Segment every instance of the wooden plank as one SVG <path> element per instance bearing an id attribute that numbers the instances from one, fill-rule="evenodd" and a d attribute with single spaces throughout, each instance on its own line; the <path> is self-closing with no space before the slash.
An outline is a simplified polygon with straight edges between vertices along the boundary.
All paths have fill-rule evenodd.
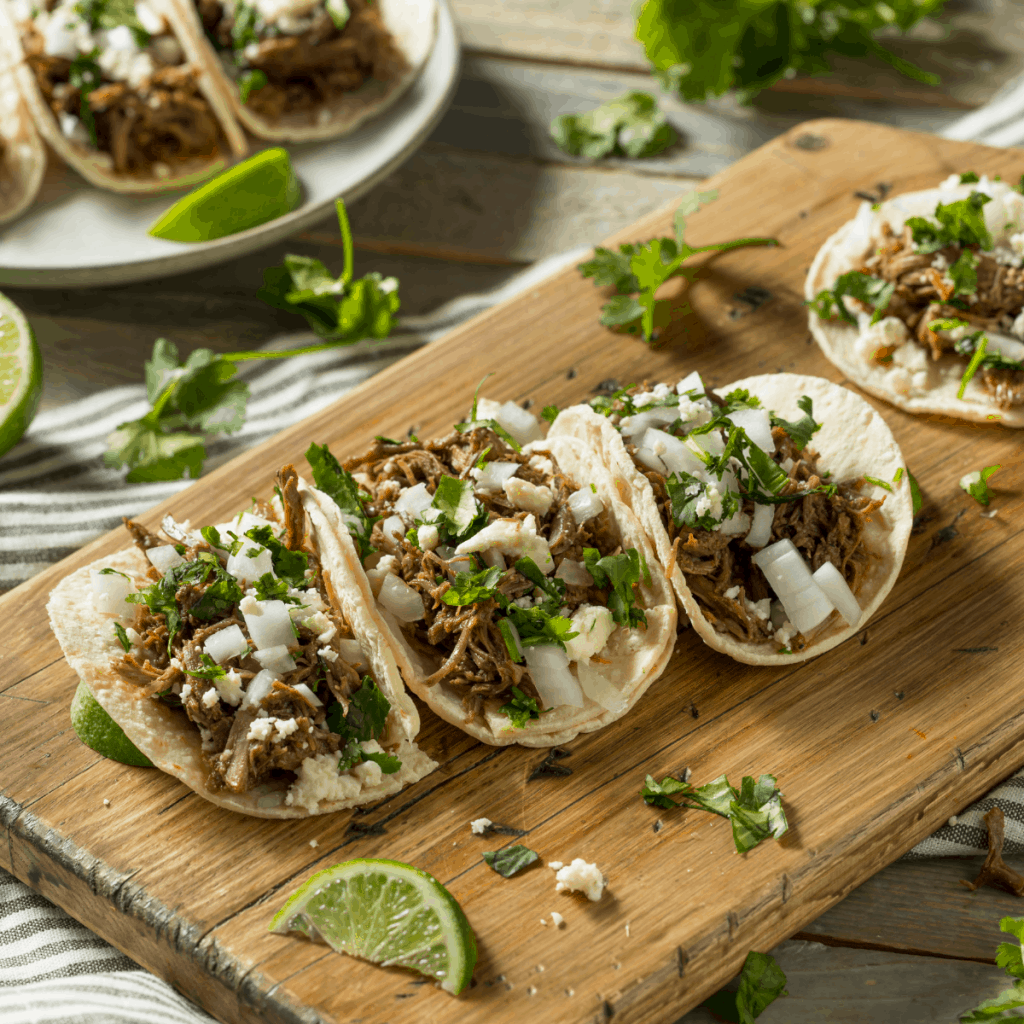
<path id="1" fill-rule="evenodd" d="M 933 504 L 898 586 L 866 634 L 805 665 L 783 670 L 743 667 L 709 651 L 690 630 L 682 633 L 671 667 L 625 720 L 571 744 L 571 777 L 527 782 L 540 751 L 485 750 L 425 716 L 424 747 L 445 757 L 439 772 L 359 818 L 297 823 L 252 822 L 218 811 L 156 775 L 145 777 L 60 746 L 67 763 L 48 773 L 27 755 L 46 737 L 60 740 L 73 682 L 42 626 L 41 601 L 60 574 L 124 543 L 112 534 L 0 600 L 8 657 L 18 682 L 4 691 L 12 700 L 12 749 L 0 751 L 0 773 L 13 869 L 226 1020 L 296 1018 L 302 1006 L 328 1020 L 491 1020 L 524 1012 L 587 1022 L 607 1013 L 637 1024 L 681 1013 L 734 974 L 749 947 L 767 948 L 801 928 L 1024 760 L 1024 713 L 1018 712 L 1020 639 L 1013 623 L 1024 600 L 1019 544 L 1022 467 L 1013 461 L 999 485 L 1008 493 L 995 521 L 965 515 L 954 481 L 964 470 L 1011 454 L 1018 435 L 884 410 Z M 460 414 L 482 372 L 493 368 L 492 396 L 561 404 L 586 396 L 603 379 L 668 379 L 694 367 L 719 384 L 751 372 L 787 367 L 839 379 L 806 338 L 800 281 L 818 242 L 854 211 L 853 190 L 893 178 L 896 189 L 920 187 L 964 165 L 1017 177 L 1021 156 L 843 121 L 802 126 L 824 145 L 804 150 L 791 133 L 713 180 L 722 197 L 691 221 L 693 244 L 747 233 L 774 234 L 784 245 L 708 259 L 689 296 L 694 312 L 678 317 L 656 350 L 602 330 L 595 321 L 603 296 L 570 269 L 392 367 L 317 418 L 317 434 L 340 453 L 357 450 L 375 433 L 437 433 Z M 367 854 L 394 856 L 432 869 L 464 904 L 482 945 L 476 988 L 459 1002 L 397 974 L 332 957 L 325 972 L 322 949 L 264 934 L 266 920 L 291 888 L 324 863 Z M 654 833 L 655 812 L 636 797 L 642 779 L 686 764 L 698 779 L 768 770 L 778 773 L 794 826 L 789 837 L 743 858 L 733 855 L 727 827 L 680 812 Z M 525 828 L 544 860 L 586 855 L 609 875 L 610 895 L 594 907 L 556 896 L 546 867 L 505 883 L 483 866 L 466 824 L 481 814 Z M 305 448 L 309 427 L 301 423 L 214 472 L 164 505 L 180 517 L 214 520 L 269 486 L 276 467 Z M 672 206 L 619 233 L 614 243 L 669 230 Z M 770 290 L 772 301 L 743 315 L 737 294 L 753 283 Z M 538 921 L 558 907 L 569 921 L 565 933 L 543 929 Z M 982 660 L 954 649 L 982 639 L 998 649 Z M 973 702 L 958 684 L 966 672 L 987 700 Z M 114 789 L 119 801 L 113 816 L 100 799 Z"/>

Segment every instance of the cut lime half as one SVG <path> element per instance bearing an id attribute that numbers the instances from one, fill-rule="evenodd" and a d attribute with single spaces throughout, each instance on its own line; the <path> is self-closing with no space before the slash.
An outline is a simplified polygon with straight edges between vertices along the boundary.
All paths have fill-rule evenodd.
<path id="1" fill-rule="evenodd" d="M 380 965 L 406 967 L 435 980 L 447 991 L 457 995 L 469 985 L 477 954 L 474 934 L 460 906 L 443 885 L 427 872 L 397 861 L 362 859 L 339 864 L 313 875 L 291 897 L 270 923 L 269 930 L 279 934 L 297 932 L 340 951 Z"/>
<path id="2" fill-rule="evenodd" d="M 0 294 L 0 456 L 12 448 L 23 435 L 36 412 L 42 391 L 43 367 L 41 354 L 33 334 L 23 314 L 7 297 Z"/>
<path id="3" fill-rule="evenodd" d="M 276 147 L 261 152 L 229 169 L 181 198 L 154 223 L 148 232 L 152 236 L 182 242 L 208 241 L 230 235 L 262 224 L 292 211 L 300 204 L 301 192 L 286 149 Z"/>
<path id="4" fill-rule="evenodd" d="M 70 713 L 72 725 L 77 736 L 86 746 L 107 758 L 132 766 L 153 767 L 153 763 L 129 740 L 121 728 L 97 701 L 85 683 L 80 681 L 72 701 Z"/>

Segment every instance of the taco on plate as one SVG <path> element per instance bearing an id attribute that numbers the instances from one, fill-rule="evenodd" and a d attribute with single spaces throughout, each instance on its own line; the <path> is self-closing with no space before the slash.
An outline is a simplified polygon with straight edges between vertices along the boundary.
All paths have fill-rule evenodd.
<path id="1" fill-rule="evenodd" d="M 597 484 L 607 472 L 580 444 L 566 437 L 543 443 L 535 417 L 514 404 L 479 400 L 469 420 L 438 440 L 401 442 L 379 437 L 366 453 L 339 465 L 324 445 L 308 452 L 320 493 L 315 500 L 336 530 L 352 539 L 350 585 L 371 610 L 392 647 L 407 685 L 437 714 L 482 741 L 497 745 L 553 746 L 624 716 L 663 670 L 673 649 L 677 617 L 673 596 L 663 576 L 650 565 L 655 554 L 631 510 Z"/>
<path id="2" fill-rule="evenodd" d="M 118 192 L 145 193 L 184 186 L 211 176 L 248 149 L 219 80 L 206 67 L 179 11 L 167 0 L 0 0 L 0 38 L 40 134 L 59 156 L 93 185 Z"/>
<path id="3" fill-rule="evenodd" d="M 289 818 L 329 812 L 382 799 L 429 773 L 437 765 L 412 742 L 419 729 L 419 714 L 404 689 L 394 656 L 371 615 L 346 593 L 349 569 L 339 566 L 332 537 L 325 551 L 316 518 L 307 525 L 297 475 L 290 465 L 279 474 L 278 496 L 224 523 L 195 530 L 166 517 L 161 537 L 126 519 L 135 546 L 76 571 L 54 588 L 48 606 L 51 625 L 68 661 L 102 707 L 155 766 L 175 776 L 206 799 L 228 809 L 260 817 Z"/>
<path id="4" fill-rule="evenodd" d="M 863 203 L 856 216 L 827 240 L 811 265 L 804 291 L 810 306 L 810 329 L 827 358 L 863 389 L 905 410 L 1024 427 L 1024 195 L 1004 182 L 966 173 L 949 177 L 938 188 L 903 194 L 876 205 Z"/>
<path id="5" fill-rule="evenodd" d="M 346 134 L 394 102 L 419 74 L 434 44 L 438 0 L 172 0 L 189 24 L 211 70 L 221 77 L 236 114 L 247 129 L 260 138 L 285 141 L 303 141 L 334 138 Z"/>
<path id="6" fill-rule="evenodd" d="M 652 539 L 661 565 L 693 627 L 711 647 L 749 665 L 798 662 L 833 647 L 864 626 L 894 584 L 902 563 L 912 523 L 912 498 L 902 456 L 885 422 L 861 397 L 823 379 L 783 373 L 746 378 L 718 391 L 706 390 L 697 372 L 674 385 L 632 387 L 562 411 L 552 425 L 548 441 L 567 436 L 594 452 L 609 472 L 597 478 L 602 499 L 627 502 Z"/>
<path id="7" fill-rule="evenodd" d="M 19 92 L 15 76 L 9 68 L 0 69 L 0 225 L 18 217 L 31 203 L 38 192 L 46 165 L 46 153 L 27 107 Z"/>

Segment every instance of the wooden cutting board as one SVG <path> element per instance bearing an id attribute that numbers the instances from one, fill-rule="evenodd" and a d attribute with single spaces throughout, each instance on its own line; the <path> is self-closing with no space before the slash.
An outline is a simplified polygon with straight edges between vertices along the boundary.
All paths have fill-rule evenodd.
<path id="1" fill-rule="evenodd" d="M 217 809 L 166 775 L 104 761 L 76 740 L 67 715 L 75 681 L 48 629 L 44 607 L 50 587 L 74 568 L 126 545 L 122 532 L 107 535 L 0 600 L 0 706 L 5 730 L 0 762 L 0 816 L 9 836 L 0 863 L 225 1022 L 343 1021 L 358 1024 L 532 1020 L 670 1022 L 736 974 L 749 949 L 765 950 L 794 933 L 1024 762 L 1021 512 L 1020 432 L 934 418 L 911 417 L 870 398 L 890 424 L 925 495 L 900 580 L 866 631 L 801 667 L 751 668 L 711 652 L 686 628 L 668 670 L 624 720 L 571 743 L 556 764 L 572 774 L 537 774 L 544 751 L 482 746 L 425 712 L 421 744 L 441 763 L 437 771 L 390 801 L 364 811 L 281 823 L 247 818 Z M 716 386 L 753 373 L 788 370 L 842 380 L 808 337 L 802 277 L 819 243 L 856 211 L 856 191 L 920 189 L 967 168 L 1016 181 L 1024 167 L 1022 155 L 855 122 L 828 120 L 803 125 L 742 160 L 708 183 L 721 197 L 691 219 L 692 245 L 749 235 L 775 235 L 783 245 L 707 258 L 688 296 L 694 311 L 680 313 L 656 350 L 597 325 L 603 295 L 571 268 L 391 367 L 323 412 L 231 462 L 141 518 L 154 526 L 164 513 L 214 522 L 270 488 L 275 470 L 316 440 L 342 455 L 361 450 L 374 434 L 439 433 L 464 414 L 477 381 L 490 371 L 489 397 L 565 405 L 590 397 L 603 381 L 673 380 L 696 368 Z M 300 940 L 268 935 L 265 926 L 289 893 L 315 870 L 354 857 L 386 857 L 414 863 L 442 879 L 465 908 L 481 947 L 474 988 L 457 1000 L 402 971 L 378 969 Z M 686 766 L 698 785 L 720 775 L 775 773 L 784 792 L 791 832 L 742 856 L 735 853 L 727 822 L 707 814 L 647 808 L 638 795 L 646 772 L 659 776 Z M 557 893 L 546 865 L 505 881 L 483 864 L 480 853 L 511 841 L 470 835 L 469 821 L 482 816 L 519 829 L 544 861 L 583 857 L 601 867 L 610 885 L 600 904 Z M 956 486 L 964 472 L 1000 462 L 991 518 Z M 671 233 L 671 207 L 644 219 L 611 241 L 634 241 Z M 556 909 L 567 919 L 561 931 L 541 924 Z"/>

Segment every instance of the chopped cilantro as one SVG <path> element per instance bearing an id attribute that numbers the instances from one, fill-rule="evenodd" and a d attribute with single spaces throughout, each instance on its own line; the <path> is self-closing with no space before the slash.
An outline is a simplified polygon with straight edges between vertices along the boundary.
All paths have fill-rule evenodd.
<path id="1" fill-rule="evenodd" d="M 375 440 L 382 443 L 397 446 L 404 444 L 404 442 L 382 435 L 376 435 Z"/>
<path id="2" fill-rule="evenodd" d="M 654 96 L 634 90 L 580 114 L 564 114 L 557 117 L 550 124 L 549 133 L 553 141 L 567 154 L 594 159 L 614 155 L 638 158 L 657 154 L 678 140 L 677 134 L 660 109 Z"/>
<path id="3" fill-rule="evenodd" d="M 362 750 L 362 760 L 375 763 L 380 767 L 383 774 L 392 774 L 400 770 L 402 762 L 396 755 L 390 754 L 385 751 L 373 752 Z"/>
<path id="4" fill-rule="evenodd" d="M 893 484 L 898 484 L 902 478 L 904 471 L 904 467 L 898 467 L 894 475 L 893 480 Z"/>
<path id="5" fill-rule="evenodd" d="M 920 512 L 923 502 L 922 496 L 918 482 L 908 468 L 907 471 L 908 482 L 911 490 L 912 506 L 912 514 L 915 516 Z"/>
<path id="6" fill-rule="evenodd" d="M 78 90 L 80 103 L 79 116 L 88 134 L 93 148 L 99 147 L 94 115 L 89 100 L 90 94 L 102 85 L 102 71 L 97 61 L 100 54 L 99 48 L 94 48 L 90 53 L 77 55 L 70 63 L 68 71 L 70 87 Z"/>
<path id="7" fill-rule="evenodd" d="M 497 565 L 475 573 L 459 573 L 442 598 L 445 604 L 453 606 L 463 606 L 478 603 L 494 596 L 495 588 L 502 577 L 503 572 Z"/>
<path id="8" fill-rule="evenodd" d="M 979 260 L 978 256 L 972 250 L 964 249 L 958 258 L 949 269 L 949 276 L 954 284 L 954 295 L 971 295 L 976 292 L 978 283 L 976 270 Z"/>
<path id="9" fill-rule="evenodd" d="M 384 774 L 393 774 L 402 764 L 394 755 L 364 751 L 359 744 L 373 740 L 379 740 L 384 734 L 387 716 L 392 706 L 370 675 L 365 675 L 362 680 L 360 688 L 351 695 L 347 715 L 340 702 L 332 702 L 327 711 L 326 722 L 328 729 L 346 740 L 338 766 L 339 772 L 345 771 L 361 761 L 373 761 L 380 766 Z"/>
<path id="10" fill-rule="evenodd" d="M 352 475 L 342 468 L 326 445 L 317 446 L 314 442 L 306 452 L 306 458 L 313 471 L 315 485 L 332 498 L 340 510 L 342 519 L 358 549 L 362 559 L 375 551 L 370 541 L 371 532 L 377 519 L 368 515 L 363 504 L 369 498 L 361 492 Z"/>
<path id="11" fill-rule="evenodd" d="M 279 600 L 289 604 L 300 604 L 299 598 L 288 594 L 289 584 L 287 580 L 275 578 L 272 573 L 266 573 L 254 582 L 255 595 L 258 600 Z"/>
<path id="12" fill-rule="evenodd" d="M 241 103 L 246 104 L 251 93 L 262 89 L 269 83 L 265 72 L 259 69 L 247 69 L 240 74 L 237 80 Z"/>
<path id="13" fill-rule="evenodd" d="M 860 271 L 856 270 L 841 275 L 831 289 L 824 289 L 808 304 L 815 313 L 824 319 L 829 319 L 836 315 L 848 322 L 854 324 L 858 321 L 843 302 L 845 297 L 856 299 L 873 309 L 872 324 L 880 320 L 894 292 L 895 285 Z"/>
<path id="14" fill-rule="evenodd" d="M 793 422 L 788 421 L 771 413 L 771 425 L 780 427 L 785 430 L 798 450 L 803 450 L 809 442 L 814 433 L 821 429 L 822 424 L 815 421 L 813 417 L 813 403 L 811 398 L 805 395 L 800 398 L 797 403 L 798 408 L 803 411 L 804 415 L 800 420 Z"/>
<path id="15" fill-rule="evenodd" d="M 987 482 L 989 478 L 1001 469 L 1001 465 L 997 464 L 970 473 L 961 478 L 959 482 L 960 487 L 980 504 L 988 506 L 991 500 L 991 492 Z"/>
<path id="16" fill-rule="evenodd" d="M 981 334 L 961 380 L 957 394 L 957 398 L 962 400 L 967 386 L 983 362 L 985 356 L 988 339 L 986 335 Z"/>
<path id="17" fill-rule="evenodd" d="M 115 574 L 131 581 L 132 577 L 128 574 L 122 571 L 114 569 L 111 567 L 105 567 L 99 571 L 99 575 L 110 575 Z"/>
<path id="18" fill-rule="evenodd" d="M 224 540 L 221 536 L 219 530 L 213 526 L 203 526 L 200 531 L 201 536 L 214 549 L 226 551 L 235 556 L 241 549 L 243 543 L 233 532 L 228 531 L 231 540 Z"/>
<path id="19" fill-rule="evenodd" d="M 489 518 L 487 508 L 475 498 L 473 482 L 443 475 L 438 482 L 431 505 L 442 514 L 432 522 L 438 528 L 441 541 L 448 544 L 457 544 L 471 537 L 485 527 Z"/>
<path id="20" fill-rule="evenodd" d="M 505 612 L 518 632 L 521 646 L 525 647 L 549 644 L 564 647 L 564 641 L 571 639 L 578 635 L 572 628 L 571 620 L 546 607 L 551 603 L 547 602 L 543 605 L 525 609 L 510 603 Z"/>
<path id="21" fill-rule="evenodd" d="M 474 468 L 481 470 L 486 466 L 486 457 L 491 450 L 491 445 L 482 450 L 474 465 Z"/>
<path id="22" fill-rule="evenodd" d="M 645 557 L 634 547 L 618 554 L 601 557 L 597 549 L 583 548 L 583 558 L 586 569 L 593 576 L 596 586 L 601 589 L 611 588 L 607 603 L 615 622 L 626 627 L 646 626 L 647 622 L 643 609 L 637 606 L 634 588 L 643 581 L 650 583 L 650 576 Z"/>
<path id="23" fill-rule="evenodd" d="M 308 555 L 301 551 L 288 549 L 274 534 L 271 525 L 252 527 L 244 535 L 249 539 L 255 541 L 270 551 L 275 574 L 283 581 L 296 589 L 305 584 L 305 573 L 308 567 Z"/>
<path id="24" fill-rule="evenodd" d="M 512 690 L 513 698 L 499 709 L 500 713 L 505 714 L 510 720 L 513 728 L 520 729 L 526 727 L 531 719 L 539 719 L 540 713 L 536 699 L 529 697 L 517 687 L 513 685 Z"/>
<path id="25" fill-rule="evenodd" d="M 664 481 L 671 504 L 673 520 L 676 524 L 713 530 L 723 521 L 733 516 L 739 507 L 739 495 L 731 490 L 721 496 L 721 511 L 718 516 L 713 515 L 708 501 L 708 510 L 698 515 L 697 507 L 710 485 L 686 472 L 682 471 L 671 475 Z"/>
<path id="26" fill-rule="evenodd" d="M 968 171 L 961 174 L 959 178 L 960 184 L 978 183 L 980 180 L 977 174 L 972 171 Z"/>
<path id="27" fill-rule="evenodd" d="M 200 654 L 201 667 L 195 668 L 186 668 L 186 674 L 190 676 L 206 680 L 212 680 L 226 676 L 226 670 L 218 664 L 207 654 L 204 652 Z"/>
<path id="28" fill-rule="evenodd" d="M 882 488 L 890 493 L 893 493 L 893 489 L 890 484 L 880 479 L 865 474 L 863 479 L 869 483 L 873 484 Z"/>
<path id="29" fill-rule="evenodd" d="M 132 644 L 128 637 L 124 626 L 120 623 L 114 623 L 114 629 L 116 637 L 126 653 L 130 651 Z"/>
<path id="30" fill-rule="evenodd" d="M 644 786 L 641 791 L 641 796 L 648 805 L 669 809 L 680 806 L 670 797 L 678 793 L 687 793 L 690 789 L 689 785 L 671 776 L 666 776 L 659 784 L 651 775 L 647 775 Z"/>
<path id="31" fill-rule="evenodd" d="M 916 250 L 920 253 L 931 253 L 950 245 L 965 247 L 977 245 L 983 250 L 992 250 L 993 241 L 985 223 L 982 209 L 992 198 L 975 190 L 968 198 L 947 204 L 938 204 L 933 215 L 938 224 L 921 217 L 909 217 L 905 224 L 911 228 Z"/>
<path id="32" fill-rule="evenodd" d="M 521 663 L 524 659 L 519 647 L 518 638 L 510 621 L 506 618 L 501 618 L 497 620 L 497 625 L 504 641 L 511 660 L 515 663 Z"/>
<path id="33" fill-rule="evenodd" d="M 542 408 L 541 415 L 543 419 L 552 424 L 559 414 L 560 411 L 557 405 L 548 405 Z"/>
<path id="34" fill-rule="evenodd" d="M 535 852 L 521 845 L 517 844 L 497 851 L 486 851 L 482 853 L 483 860 L 496 872 L 503 877 L 509 878 L 528 866 L 538 861 L 539 857 Z"/>
<path id="35" fill-rule="evenodd" d="M 742 1024 L 750 1024 L 779 996 L 789 994 L 786 990 L 787 978 L 771 955 L 752 951 L 748 954 L 740 974 L 737 990 L 721 990 L 703 1003 L 719 1017 Z"/>

